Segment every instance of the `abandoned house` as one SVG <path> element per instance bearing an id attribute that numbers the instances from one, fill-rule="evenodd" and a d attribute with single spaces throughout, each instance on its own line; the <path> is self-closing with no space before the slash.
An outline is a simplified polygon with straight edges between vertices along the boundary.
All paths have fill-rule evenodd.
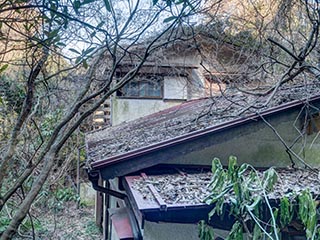
<path id="1" fill-rule="evenodd" d="M 230 78 L 234 79 L 243 77 L 244 76 L 239 67 L 241 62 L 243 62 L 245 57 L 239 55 L 234 46 L 225 44 L 215 45 L 202 39 L 200 47 L 197 44 L 188 42 L 176 42 L 172 45 L 167 46 L 159 49 L 145 62 L 135 78 L 121 89 L 115 92 L 93 115 L 88 121 L 90 124 L 89 130 L 99 129 L 106 126 L 115 125 L 154 113 L 180 104 L 189 100 L 202 98 L 219 94 L 230 82 Z M 131 70 L 139 62 L 133 53 L 119 63 L 116 70 L 116 75 L 119 79 Z M 206 55 L 198 52 L 200 48 L 206 53 Z M 106 56 L 104 62 L 108 62 L 109 56 Z"/>
<path id="2" fill-rule="evenodd" d="M 103 197 L 102 202 L 103 207 L 99 209 L 97 220 L 104 225 L 104 239 L 185 239 L 198 239 L 197 223 L 201 220 L 207 220 L 207 216 L 212 207 L 203 202 L 210 179 L 211 160 L 215 157 L 219 157 L 224 165 L 230 155 L 237 156 L 240 163 L 247 162 L 258 168 L 274 166 L 280 169 L 280 186 L 276 195 L 284 194 L 289 188 L 299 191 L 309 186 L 314 193 L 320 193 L 318 176 L 300 168 L 307 166 L 316 167 L 320 165 L 320 149 L 318 136 L 320 128 L 320 104 L 319 87 L 314 85 L 298 86 L 281 87 L 271 99 L 269 95 L 250 95 L 230 90 L 221 95 L 198 99 L 190 99 L 167 109 L 130 121 L 86 134 L 86 143 L 89 171 L 89 178 L 95 188 Z M 225 237 L 232 224 L 232 219 L 213 217 L 208 223 L 219 232 L 221 238 Z M 295 230 L 285 233 L 286 239 L 303 239 L 303 232 Z"/>

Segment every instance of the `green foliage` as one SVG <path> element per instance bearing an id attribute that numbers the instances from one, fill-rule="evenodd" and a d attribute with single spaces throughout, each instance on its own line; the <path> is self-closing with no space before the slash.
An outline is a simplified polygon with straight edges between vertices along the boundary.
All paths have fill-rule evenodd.
<path id="1" fill-rule="evenodd" d="M 46 231 L 46 230 L 41 222 L 41 221 L 34 217 L 33 216 L 31 221 L 30 216 L 27 216 L 22 222 L 20 226 L 19 231 L 24 233 L 29 232 L 33 229 L 37 232 L 42 232 Z M 4 213 L 6 212 L 1 212 L 0 215 L 0 234 L 5 231 L 8 226 L 9 226 L 11 219 L 9 212 L 12 214 L 16 209 L 17 207 L 10 204 L 7 204 L 6 207 L 8 214 Z"/>
<path id="2" fill-rule="evenodd" d="M 240 222 L 237 221 L 233 226 L 229 234 L 229 235 L 226 240 L 243 240 L 243 227 L 240 223 Z"/>
<path id="3" fill-rule="evenodd" d="M 98 227 L 94 221 L 88 221 L 85 227 L 85 230 L 86 234 L 90 235 L 88 236 L 93 235 L 97 235 L 101 233 L 101 231 L 99 227 Z"/>
<path id="4" fill-rule="evenodd" d="M 69 51 L 75 53 L 75 54 L 79 54 L 81 53 L 77 50 L 73 48 L 69 48 Z"/>
<path id="5" fill-rule="evenodd" d="M 27 232 L 33 229 L 37 232 L 45 231 L 44 227 L 43 226 L 39 220 L 35 218 L 34 217 L 32 221 L 31 222 L 30 218 L 26 218 L 21 225 L 20 228 L 23 232 Z"/>
<path id="6" fill-rule="evenodd" d="M 58 201 L 66 202 L 71 201 L 77 201 L 79 200 L 79 196 L 76 193 L 72 188 L 62 188 L 64 189 L 59 189 L 55 192 L 55 196 Z"/>
<path id="7" fill-rule="evenodd" d="M 8 216 L 4 214 L 0 214 L 0 234 L 4 231 L 5 231 L 7 227 L 10 223 L 11 219 Z"/>
<path id="8" fill-rule="evenodd" d="M 261 229 L 258 224 L 256 224 L 254 225 L 253 234 L 253 240 L 259 240 L 263 238 L 263 231 L 262 233 Z"/>
<path id="9" fill-rule="evenodd" d="M 203 240 L 209 240 L 214 239 L 214 233 L 213 229 L 209 226 L 204 223 L 206 222 L 202 220 L 202 222 L 201 220 L 198 226 L 199 238 Z"/>
<path id="10" fill-rule="evenodd" d="M 232 228 L 227 239 L 230 240 L 239 239 L 243 239 L 244 228 L 250 231 L 247 233 L 251 239 L 279 239 L 278 235 L 280 230 L 286 228 L 293 220 L 296 214 L 305 228 L 306 236 L 308 240 L 315 240 L 320 238 L 319 234 L 320 230 L 317 226 L 317 214 L 316 203 L 310 191 L 306 190 L 296 196 L 289 197 L 285 196 L 280 199 L 279 209 L 271 207 L 269 202 L 268 195 L 273 189 L 278 177 L 276 171 L 272 168 L 268 169 L 262 174 L 256 171 L 252 166 L 245 164 L 238 166 L 236 157 L 230 156 L 227 170 L 222 166 L 219 159 L 215 158 L 212 163 L 212 180 L 209 186 L 211 193 L 204 201 L 208 204 L 214 204 L 214 208 L 208 213 L 209 219 L 216 214 L 220 216 L 225 214 L 225 205 L 229 204 L 230 208 L 229 214 L 233 216 L 237 219 Z M 210 229 L 203 220 L 199 225 L 199 233 L 200 239 L 215 239 L 210 235 L 214 236 L 213 232 L 209 234 L 204 234 Z M 271 216 L 269 220 L 262 216 L 261 207 L 262 203 L 266 206 Z"/>
<path id="11" fill-rule="evenodd" d="M 252 31 L 246 30 L 235 33 L 234 35 L 232 34 L 231 34 L 228 36 L 231 41 L 237 46 L 241 46 L 246 49 L 250 49 L 250 47 L 253 51 L 256 48 L 257 51 L 260 46 L 259 42 L 258 44 L 258 40 L 254 35 L 256 34 Z"/>
<path id="12" fill-rule="evenodd" d="M 20 82 L 13 80 L 10 76 L 2 75 L 4 76 L 0 76 L 0 94 L 2 105 L 6 106 L 8 111 L 20 112 L 23 102 L 23 100 L 25 96 L 25 92 Z"/>
<path id="13" fill-rule="evenodd" d="M 212 180 L 209 186 L 211 193 L 205 200 L 207 204 L 214 204 L 215 206 L 209 214 L 209 219 L 215 214 L 220 215 L 224 215 L 224 205 L 228 204 L 232 205 L 229 214 L 241 219 L 244 216 L 251 216 L 251 220 L 259 219 L 260 206 L 263 198 L 261 196 L 263 192 L 268 192 L 273 189 L 273 187 L 277 180 L 277 175 L 273 168 L 266 171 L 261 178 L 258 173 L 248 164 L 237 165 L 237 158 L 232 155 L 229 159 L 228 169 L 224 169 L 219 159 L 215 158 L 212 163 L 212 171 L 213 175 Z M 242 239 L 243 231 L 243 226 L 237 221 L 233 226 L 228 239 Z M 261 234 L 261 230 L 257 229 L 261 225 L 257 225 L 253 233 L 253 238 L 258 239 Z"/>
<path id="14" fill-rule="evenodd" d="M 292 221 L 294 213 L 293 210 L 293 204 L 290 202 L 288 197 L 283 197 L 280 201 L 280 224 L 281 228 L 284 228 Z"/>
<path id="15" fill-rule="evenodd" d="M 165 23 L 170 22 L 178 18 L 176 16 L 172 16 L 170 17 L 169 17 L 165 19 L 164 20 L 163 22 Z"/>
<path id="16" fill-rule="evenodd" d="M 0 74 L 1 74 L 7 69 L 9 65 L 8 64 L 4 64 L 4 65 L 0 67 Z"/>
<path id="17" fill-rule="evenodd" d="M 304 190 L 298 197 L 298 202 L 299 206 L 298 215 L 299 218 L 302 222 L 306 229 L 306 235 L 307 239 L 316 239 L 313 237 L 315 237 L 317 229 L 317 219 L 316 208 L 316 204 L 309 190 Z"/>
<path id="18" fill-rule="evenodd" d="M 45 115 L 42 121 L 41 128 L 41 132 L 44 137 L 50 137 L 52 134 L 56 125 L 56 124 L 62 116 L 62 112 L 61 109 L 56 109 L 56 110 Z"/>
<path id="19" fill-rule="evenodd" d="M 107 11 L 110 12 L 111 12 L 111 7 L 109 1 L 110 0 L 104 0 L 104 4 Z"/>
<path id="20" fill-rule="evenodd" d="M 273 191 L 273 187 L 277 181 L 278 178 L 277 175 L 276 171 L 272 168 L 271 168 L 264 172 L 264 173 L 262 181 L 263 187 L 263 189 L 265 189 L 269 192 Z"/>
<path id="21" fill-rule="evenodd" d="M 72 202 L 70 201 L 79 202 L 80 198 L 73 188 L 60 188 L 55 191 L 56 192 L 46 191 L 42 191 L 41 195 L 43 195 L 45 199 L 41 201 L 52 210 L 55 212 L 59 212 L 63 210 L 64 210 L 66 201 L 67 202 Z"/>

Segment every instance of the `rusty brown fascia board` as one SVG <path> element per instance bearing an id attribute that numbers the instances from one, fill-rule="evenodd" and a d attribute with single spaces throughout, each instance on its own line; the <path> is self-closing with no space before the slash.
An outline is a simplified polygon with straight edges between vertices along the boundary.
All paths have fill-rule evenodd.
<path id="1" fill-rule="evenodd" d="M 248 123 L 252 121 L 257 121 L 261 116 L 265 117 L 270 116 L 295 107 L 301 106 L 306 103 L 310 102 L 314 102 L 320 100 L 320 95 L 305 99 L 301 100 L 297 100 L 281 105 L 271 108 L 261 112 L 260 114 L 254 113 L 244 117 L 240 117 L 236 119 L 211 127 L 205 129 L 199 130 L 180 136 L 161 142 L 157 143 L 128 152 L 91 163 L 91 168 L 97 170 L 120 162 L 129 160 L 133 158 L 137 157 L 166 148 L 202 137 L 208 134 L 224 130 Z"/>

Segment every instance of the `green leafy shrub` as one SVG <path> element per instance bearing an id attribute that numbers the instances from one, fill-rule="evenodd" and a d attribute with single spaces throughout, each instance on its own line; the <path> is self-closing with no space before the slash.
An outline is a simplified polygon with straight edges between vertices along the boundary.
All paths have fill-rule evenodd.
<path id="1" fill-rule="evenodd" d="M 77 193 L 71 188 L 64 188 L 62 189 L 58 189 L 55 194 L 55 196 L 57 200 L 62 202 L 75 201 L 79 201 L 79 197 Z"/>
<path id="2" fill-rule="evenodd" d="M 221 216 L 225 214 L 225 206 L 227 203 L 230 207 L 228 214 L 233 216 L 236 220 L 232 228 L 229 233 L 227 240 L 243 240 L 245 232 L 250 239 L 273 239 L 280 240 L 281 229 L 287 228 L 293 220 L 298 221 L 304 228 L 307 240 L 316 240 L 320 239 L 320 229 L 317 224 L 318 217 L 317 215 L 316 202 L 308 189 L 298 194 L 291 194 L 290 199 L 287 195 L 280 198 L 279 204 L 279 208 L 272 207 L 268 198 L 268 193 L 272 192 L 278 178 L 275 170 L 271 168 L 263 172 L 263 174 L 250 165 L 246 164 L 238 166 L 236 157 L 230 156 L 227 170 L 222 166 L 219 159 L 215 158 L 212 163 L 212 170 L 213 176 L 209 186 L 211 193 L 204 201 L 208 204 L 213 204 L 214 208 L 208 214 L 210 220 L 215 214 Z M 209 240 L 214 239 L 213 229 L 207 226 L 203 220 L 199 225 L 199 235 L 201 240 Z M 266 207 L 271 218 L 266 220 L 266 213 L 262 214 L 261 209 L 263 203 Z"/>
<path id="3" fill-rule="evenodd" d="M 26 218 L 20 226 L 20 229 L 24 232 L 28 232 L 33 229 L 38 233 L 41 232 L 46 231 L 46 230 L 41 223 L 39 219 L 33 218 L 32 222 L 30 219 L 30 218 Z"/>
<path id="4" fill-rule="evenodd" d="M 98 227 L 94 221 L 88 221 L 85 227 L 85 230 L 86 234 L 91 235 L 99 235 L 101 232 L 100 228 Z"/>
<path id="5" fill-rule="evenodd" d="M 0 217 L 0 234 L 5 231 L 7 227 L 10 223 L 10 219 L 11 220 L 8 216 L 1 214 Z"/>

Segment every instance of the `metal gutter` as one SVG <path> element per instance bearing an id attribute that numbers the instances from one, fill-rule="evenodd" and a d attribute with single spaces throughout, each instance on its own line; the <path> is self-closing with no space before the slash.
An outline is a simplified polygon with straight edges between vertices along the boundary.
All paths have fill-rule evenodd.
<path id="1" fill-rule="evenodd" d="M 127 176 L 124 179 L 125 190 L 136 209 L 143 215 L 144 221 L 159 222 L 163 222 L 196 224 L 201 220 L 206 220 L 212 227 L 230 231 L 236 219 L 234 216 L 227 214 L 232 206 L 227 202 L 224 203 L 226 208 L 223 212 L 227 213 L 220 216 L 215 214 L 208 220 L 208 213 L 214 208 L 214 204 L 209 205 L 205 203 L 192 204 L 184 203 L 168 203 L 165 212 L 161 207 L 157 199 L 150 199 L 147 197 L 142 196 L 141 191 L 134 187 L 136 181 L 141 178 L 145 179 L 145 174 L 139 174 L 141 175 Z M 261 220 L 266 222 L 270 220 L 271 217 L 269 209 L 264 201 L 262 201 L 261 216 Z M 276 198 L 270 198 L 269 203 L 272 208 L 279 207 L 281 196 Z M 149 182 L 145 182 L 145 186 L 148 186 Z M 314 194 L 313 196 L 319 199 Z"/>
<path id="2" fill-rule="evenodd" d="M 208 217 L 208 213 L 213 209 L 214 205 L 208 205 L 204 203 L 192 205 L 188 204 L 167 204 L 165 211 L 157 201 L 157 199 L 151 201 L 142 197 L 141 194 L 132 187 L 136 179 L 141 177 L 139 176 L 128 176 L 123 179 L 125 188 L 130 200 L 133 202 L 134 209 L 143 217 L 142 222 L 146 221 L 155 222 L 165 222 L 176 223 L 193 224 L 197 224 L 200 220 L 204 220 L 211 222 L 211 225 L 225 230 L 230 230 L 234 222 L 234 218 L 228 215 L 226 215 L 222 218 L 216 215 L 212 216 L 211 220 L 209 221 Z"/>
<path id="3" fill-rule="evenodd" d="M 105 194 L 113 196 L 120 199 L 124 200 L 126 205 L 128 208 L 129 221 L 131 226 L 134 237 L 134 240 L 143 240 L 137 220 L 134 215 L 131 204 L 129 200 L 127 195 L 110 189 L 103 187 L 99 185 L 99 172 L 95 171 L 87 171 L 89 179 L 92 184 L 93 189 L 99 192 L 105 193 Z"/>
<path id="4" fill-rule="evenodd" d="M 141 148 L 122 154 L 118 155 L 91 163 L 91 167 L 96 170 L 121 162 L 129 160 L 133 158 L 157 151 L 190 141 L 204 136 L 210 134 L 232 128 L 249 123 L 254 121 L 258 121 L 261 117 L 267 117 L 281 112 L 287 110 L 300 106 L 304 104 L 320 100 L 320 95 L 307 99 L 297 100 L 281 105 L 265 110 L 258 114 L 254 113 L 244 117 L 240 117 L 236 119 L 211 127 L 205 129 L 199 130 L 161 142 L 154 144 Z"/>

